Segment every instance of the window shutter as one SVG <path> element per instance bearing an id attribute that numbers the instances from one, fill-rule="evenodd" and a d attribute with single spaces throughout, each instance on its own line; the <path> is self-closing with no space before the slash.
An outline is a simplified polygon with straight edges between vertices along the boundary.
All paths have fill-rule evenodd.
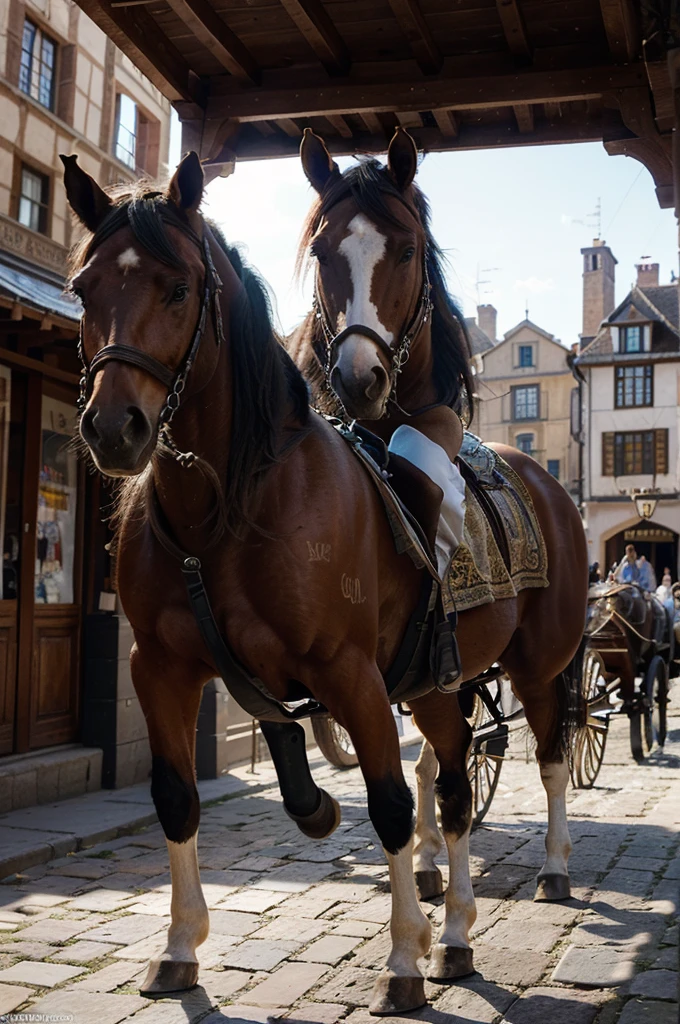
<path id="1" fill-rule="evenodd" d="M 658 429 L 654 431 L 655 437 L 655 472 L 659 474 L 666 474 L 668 471 L 668 429 Z"/>
<path id="2" fill-rule="evenodd" d="M 604 432 L 602 435 L 602 476 L 615 476 L 614 458 L 615 442 L 615 436 L 614 432 Z"/>

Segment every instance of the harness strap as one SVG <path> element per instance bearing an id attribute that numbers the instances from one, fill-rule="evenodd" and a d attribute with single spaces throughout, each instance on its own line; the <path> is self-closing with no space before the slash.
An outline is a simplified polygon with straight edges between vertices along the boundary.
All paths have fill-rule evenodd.
<path id="1" fill-rule="evenodd" d="M 157 359 L 134 347 L 116 343 L 107 346 L 96 353 L 89 365 L 89 374 L 91 378 L 109 361 L 118 361 L 128 363 L 146 372 L 158 380 L 168 389 L 172 386 L 175 378 L 176 371 L 168 367 Z"/>

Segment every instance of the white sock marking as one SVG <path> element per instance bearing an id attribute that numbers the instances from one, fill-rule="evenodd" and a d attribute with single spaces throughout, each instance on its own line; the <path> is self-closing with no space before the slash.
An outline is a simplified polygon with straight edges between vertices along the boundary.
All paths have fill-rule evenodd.
<path id="1" fill-rule="evenodd" d="M 443 845 L 437 821 L 434 785 L 436 780 L 438 766 L 434 750 L 429 742 L 425 741 L 415 769 L 417 785 L 417 809 L 414 839 L 414 871 L 438 871 L 435 859 Z"/>
<path id="2" fill-rule="evenodd" d="M 548 828 L 545 841 L 546 849 L 546 860 L 539 874 L 549 874 L 568 875 L 568 860 L 572 847 L 568 827 L 566 809 L 566 791 L 569 780 L 569 764 L 565 760 L 560 763 L 545 764 L 540 766 L 541 779 L 548 798 Z"/>
<path id="3" fill-rule="evenodd" d="M 429 951 L 431 940 L 431 924 L 421 909 L 417 897 L 413 869 L 413 839 L 395 856 L 386 852 L 389 868 L 392 898 L 392 908 L 390 924 L 392 948 L 386 964 L 388 972 L 398 976 L 417 977 L 421 975 L 417 961 Z"/>
<path id="4" fill-rule="evenodd" d="M 197 852 L 197 831 L 186 843 L 178 843 L 167 841 L 172 885 L 171 913 L 172 919 L 168 932 L 167 946 L 161 958 L 176 961 L 196 961 L 196 947 L 206 940 L 209 930 L 209 916 L 201 886 Z"/>

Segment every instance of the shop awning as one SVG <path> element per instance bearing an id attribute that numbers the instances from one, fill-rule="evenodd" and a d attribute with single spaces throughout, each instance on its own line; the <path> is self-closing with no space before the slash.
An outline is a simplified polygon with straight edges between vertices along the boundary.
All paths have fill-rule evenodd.
<path id="1" fill-rule="evenodd" d="M 78 323 L 82 312 L 79 301 L 65 293 L 58 285 L 50 283 L 34 275 L 0 263 L 0 293 L 48 314 L 52 313 Z"/>

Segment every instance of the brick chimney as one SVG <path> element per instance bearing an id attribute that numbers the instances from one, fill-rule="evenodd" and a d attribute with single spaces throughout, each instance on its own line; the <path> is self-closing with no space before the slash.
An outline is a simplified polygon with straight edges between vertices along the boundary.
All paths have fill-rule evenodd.
<path id="1" fill-rule="evenodd" d="M 641 263 L 636 265 L 637 273 L 637 286 L 642 288 L 647 287 L 659 287 L 659 263 Z"/>
<path id="2" fill-rule="evenodd" d="M 489 340 L 495 344 L 497 339 L 497 310 L 492 304 L 484 304 L 477 307 L 477 318 L 478 326 L 489 339 Z"/>
<path id="3" fill-rule="evenodd" d="M 580 249 L 584 260 L 583 267 L 583 318 L 581 338 L 581 348 L 585 347 L 596 335 L 601 323 L 615 309 L 615 268 L 617 261 L 603 239 L 595 239 L 592 246 Z"/>

